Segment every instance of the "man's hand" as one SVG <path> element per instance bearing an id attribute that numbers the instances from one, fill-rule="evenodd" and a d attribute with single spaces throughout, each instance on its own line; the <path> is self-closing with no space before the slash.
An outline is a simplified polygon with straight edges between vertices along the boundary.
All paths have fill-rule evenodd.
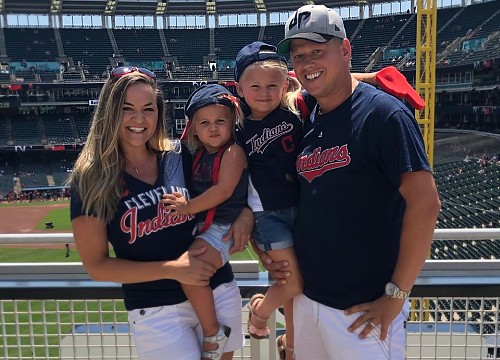
<path id="1" fill-rule="evenodd" d="M 291 273 L 287 269 L 289 265 L 287 261 L 279 261 L 275 262 L 267 253 L 259 249 L 253 238 L 251 242 L 253 248 L 255 252 L 258 256 L 265 269 L 269 272 L 271 276 L 276 282 L 279 286 L 287 284 L 287 278 L 291 277 Z"/>
<path id="2" fill-rule="evenodd" d="M 357 329 L 364 326 L 364 328 L 358 336 L 362 339 L 366 338 L 375 327 L 380 327 L 380 340 L 383 341 L 387 338 L 388 328 L 401 311 L 406 300 L 390 298 L 384 295 L 373 302 L 357 305 L 345 310 L 345 315 L 350 315 L 356 313 L 360 313 L 360 316 L 349 326 L 348 331 L 353 332 Z"/>

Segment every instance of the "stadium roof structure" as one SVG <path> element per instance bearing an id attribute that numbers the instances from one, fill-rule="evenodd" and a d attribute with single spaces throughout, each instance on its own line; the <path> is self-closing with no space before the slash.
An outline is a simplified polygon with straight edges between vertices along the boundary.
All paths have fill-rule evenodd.
<path id="1" fill-rule="evenodd" d="M 236 14 L 255 13 L 288 12 L 296 9 L 305 4 L 320 4 L 334 8 L 365 5 L 391 2 L 387 0 L 336 0 L 332 1 L 290 0 L 0 0 L 0 14 L 37 14 L 68 15 L 72 14 L 91 15 L 114 15 L 171 16 L 190 15 L 203 16 L 207 14 Z"/>

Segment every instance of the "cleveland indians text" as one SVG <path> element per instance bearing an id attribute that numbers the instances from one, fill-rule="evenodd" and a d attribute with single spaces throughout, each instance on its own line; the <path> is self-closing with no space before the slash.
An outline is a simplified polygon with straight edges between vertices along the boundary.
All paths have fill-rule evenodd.
<path id="1" fill-rule="evenodd" d="M 309 155 L 299 156 L 296 163 L 297 174 L 303 177 L 309 182 L 311 182 L 317 177 L 321 176 L 328 171 L 347 166 L 351 161 L 347 144 L 341 146 L 337 146 L 323 150 L 319 147 L 313 150 L 313 152 Z"/>

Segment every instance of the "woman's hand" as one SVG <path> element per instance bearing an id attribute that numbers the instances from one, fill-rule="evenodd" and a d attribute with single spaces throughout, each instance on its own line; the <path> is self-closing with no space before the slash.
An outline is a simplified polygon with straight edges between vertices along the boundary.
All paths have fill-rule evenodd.
<path id="1" fill-rule="evenodd" d="M 360 81 L 376 86 L 378 85 L 376 77 L 377 73 L 378 72 L 371 72 L 369 73 L 351 73 L 352 77 L 353 77 L 357 80 Z"/>
<path id="2" fill-rule="evenodd" d="M 351 73 L 352 77 L 359 81 L 362 81 L 369 84 L 380 87 L 384 91 L 397 97 L 402 100 L 407 100 L 416 110 L 421 110 L 425 107 L 425 103 L 422 97 L 416 91 L 399 70 L 393 66 L 388 66 L 376 72 L 366 73 Z"/>
<path id="3" fill-rule="evenodd" d="M 199 248 L 189 250 L 182 254 L 177 260 L 166 262 L 163 266 L 169 266 L 174 274 L 173 278 L 183 284 L 189 285 L 206 286 L 209 284 L 210 279 L 216 271 L 216 267 L 209 263 L 199 259 L 198 257 L 206 251 L 207 247 L 206 245 Z"/>
<path id="4" fill-rule="evenodd" d="M 251 238 L 254 223 L 254 219 L 253 212 L 248 208 L 244 208 L 240 214 L 237 218 L 232 224 L 226 236 L 224 236 L 223 241 L 227 241 L 232 238 L 234 238 L 234 245 L 231 247 L 230 252 L 231 255 L 245 250 Z"/>

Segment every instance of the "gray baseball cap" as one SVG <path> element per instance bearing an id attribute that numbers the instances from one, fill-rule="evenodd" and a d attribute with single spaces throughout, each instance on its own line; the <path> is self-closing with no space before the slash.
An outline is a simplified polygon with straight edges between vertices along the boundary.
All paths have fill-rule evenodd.
<path id="1" fill-rule="evenodd" d="M 304 39 L 320 43 L 324 43 L 335 37 L 343 39 L 346 38 L 345 28 L 341 16 L 333 10 L 323 5 L 305 5 L 298 9 L 287 21 L 285 27 L 285 39 L 279 43 L 277 49 L 279 54 L 285 55 L 290 52 L 290 43 L 292 39 Z"/>

